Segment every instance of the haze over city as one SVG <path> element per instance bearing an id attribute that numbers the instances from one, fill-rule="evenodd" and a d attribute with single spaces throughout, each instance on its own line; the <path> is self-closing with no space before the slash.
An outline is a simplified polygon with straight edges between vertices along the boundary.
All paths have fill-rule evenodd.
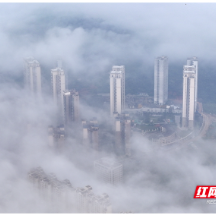
<path id="1" fill-rule="evenodd" d="M 37 3 L 1 3 L 0 12 L 0 74 L 0 114 L 1 118 L 0 167 L 1 174 L 0 181 L 0 213 L 7 213 L 172 213 L 206 213 L 215 212 L 214 205 L 207 205 L 205 199 L 193 199 L 196 185 L 215 185 L 216 173 L 215 169 L 216 109 L 216 89 L 214 84 L 216 80 L 215 45 L 216 31 L 214 25 L 216 4 L 154 3 Z"/>

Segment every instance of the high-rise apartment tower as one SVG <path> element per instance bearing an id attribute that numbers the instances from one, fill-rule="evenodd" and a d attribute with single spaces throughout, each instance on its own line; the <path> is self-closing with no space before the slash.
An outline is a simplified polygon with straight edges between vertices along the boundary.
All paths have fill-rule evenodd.
<path id="1" fill-rule="evenodd" d="M 190 66 L 194 65 L 195 67 L 196 78 L 195 81 L 195 112 L 197 108 L 197 101 L 198 103 L 197 99 L 198 95 L 197 97 L 198 93 L 198 58 L 194 56 L 195 57 L 188 58 L 187 61 L 187 65 Z"/>
<path id="2" fill-rule="evenodd" d="M 182 127 L 186 128 L 193 129 L 194 123 L 195 103 L 196 94 L 197 90 L 196 91 L 197 85 L 197 76 L 196 72 L 197 72 L 195 64 L 191 65 L 188 65 L 188 64 L 183 67 L 183 95 L 182 114 Z"/>
<path id="3" fill-rule="evenodd" d="M 65 90 L 65 74 L 63 69 L 58 67 L 56 69 L 52 69 L 51 72 L 51 80 L 53 93 L 53 97 L 54 101 L 60 110 L 61 110 L 63 116 L 64 111 L 63 108 L 64 106 L 63 93 Z"/>
<path id="4" fill-rule="evenodd" d="M 125 105 L 125 70 L 124 66 L 114 66 L 113 65 L 112 70 L 110 73 L 110 113 L 112 116 L 114 112 L 118 112 L 120 115 L 123 109 L 124 111 Z"/>
<path id="5" fill-rule="evenodd" d="M 32 95 L 37 96 L 41 96 L 41 70 L 39 62 L 31 57 L 30 58 L 26 58 L 24 59 L 25 65 L 25 83 L 26 87 L 30 92 Z"/>
<path id="6" fill-rule="evenodd" d="M 166 56 L 162 56 L 155 59 L 154 70 L 154 103 L 157 104 L 162 105 L 166 103 L 168 99 L 168 59 Z"/>
<path id="7" fill-rule="evenodd" d="M 74 90 L 65 90 L 67 91 L 63 91 L 64 107 L 64 121 L 65 127 L 69 126 L 70 125 L 74 122 L 78 122 L 79 120 L 79 93 Z"/>

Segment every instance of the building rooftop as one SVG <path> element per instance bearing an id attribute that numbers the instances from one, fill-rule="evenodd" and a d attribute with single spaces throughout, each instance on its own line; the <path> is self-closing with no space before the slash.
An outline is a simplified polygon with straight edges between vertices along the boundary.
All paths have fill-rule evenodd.
<path id="1" fill-rule="evenodd" d="M 39 66 L 39 62 L 32 57 L 27 57 L 29 58 L 25 58 L 24 60 L 26 63 L 27 64 L 31 66 L 31 65 L 38 66 Z"/>
<path id="2" fill-rule="evenodd" d="M 60 68 L 56 67 L 58 68 L 52 69 L 51 68 L 51 73 L 55 72 L 64 73 L 64 70 Z"/>
<path id="3" fill-rule="evenodd" d="M 107 167 L 112 168 L 122 165 L 122 164 L 118 162 L 115 158 L 111 157 L 105 157 L 100 159 L 94 162 L 97 163 L 98 163 Z"/>
<path id="4" fill-rule="evenodd" d="M 109 73 L 116 73 L 114 74 L 119 73 L 123 73 L 124 71 L 124 66 L 123 65 L 121 66 L 114 66 L 112 67 L 112 71 Z"/>
<path id="5" fill-rule="evenodd" d="M 161 56 L 156 58 L 159 60 L 164 60 L 169 58 L 165 56 Z"/>
<path id="6" fill-rule="evenodd" d="M 199 59 L 195 56 L 187 58 L 187 60 L 192 60 L 197 61 Z"/>
<path id="7" fill-rule="evenodd" d="M 74 89 L 70 90 L 67 90 L 63 91 L 63 94 L 66 95 L 77 95 L 78 96 L 79 95 L 77 91 Z"/>
<path id="8" fill-rule="evenodd" d="M 193 65 L 188 66 L 190 65 L 184 65 L 183 69 L 185 73 L 186 72 L 189 73 L 187 72 L 191 73 L 195 73 L 196 67 Z"/>

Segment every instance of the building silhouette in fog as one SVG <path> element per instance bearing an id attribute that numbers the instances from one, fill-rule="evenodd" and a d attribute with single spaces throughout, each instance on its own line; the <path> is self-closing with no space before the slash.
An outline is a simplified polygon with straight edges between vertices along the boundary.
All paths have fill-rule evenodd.
<path id="1" fill-rule="evenodd" d="M 114 66 L 113 65 L 112 70 L 110 73 L 110 113 L 112 117 L 113 115 L 114 112 L 118 112 L 120 114 L 125 107 L 125 67 L 123 66 Z"/>
<path id="2" fill-rule="evenodd" d="M 87 121 L 83 120 L 82 122 L 83 130 L 83 145 L 88 148 L 93 148 L 93 149 L 98 151 L 99 149 L 99 137 L 98 133 L 99 129 L 98 121 L 95 119 L 91 119 L 93 120 Z"/>
<path id="3" fill-rule="evenodd" d="M 182 127 L 186 128 L 193 129 L 194 125 L 194 116 L 196 108 L 197 92 L 197 88 L 198 68 L 198 62 L 196 57 L 195 56 L 192 60 L 190 59 L 187 60 L 187 65 L 184 65 L 183 70 L 183 93 L 182 112 Z"/>
<path id="4" fill-rule="evenodd" d="M 57 127 L 56 128 L 52 126 L 49 126 L 48 129 L 48 144 L 50 147 L 54 147 L 61 150 L 62 149 L 64 148 L 65 142 L 65 129 L 63 125 Z"/>
<path id="5" fill-rule="evenodd" d="M 65 81 L 65 74 L 63 69 L 59 67 L 56 68 L 51 70 L 51 81 L 52 87 L 53 99 L 55 103 L 60 111 L 62 116 L 63 116 L 64 112 L 64 107 L 63 92 L 64 92 L 66 88 Z M 60 62 L 59 61 L 58 66 L 61 66 Z"/>
<path id="6" fill-rule="evenodd" d="M 58 212 L 63 210 L 65 212 L 89 213 L 112 213 L 112 207 L 108 195 L 104 193 L 105 194 L 99 195 L 95 195 L 92 190 L 92 187 L 88 185 L 84 187 L 80 188 L 76 188 L 72 186 L 71 182 L 67 179 L 62 181 L 58 180 L 54 173 L 46 174 L 41 167 L 36 167 L 38 168 L 31 169 L 28 174 L 28 178 L 31 183 L 38 189 L 43 198 L 46 203 L 51 202 L 52 207 L 54 212 Z"/>
<path id="7" fill-rule="evenodd" d="M 131 120 L 129 114 L 126 113 L 118 114 L 117 113 L 113 116 L 115 116 L 115 121 L 114 125 L 115 133 L 115 150 L 118 155 L 123 155 L 130 156 L 131 154 Z"/>
<path id="8" fill-rule="evenodd" d="M 74 90 L 67 90 L 63 91 L 64 109 L 64 123 L 65 127 L 69 127 L 75 122 L 79 122 L 80 118 L 79 111 L 79 93 Z"/>
<path id="9" fill-rule="evenodd" d="M 120 163 L 114 158 L 108 157 L 104 157 L 94 162 L 94 168 L 96 176 L 103 181 L 109 183 L 113 185 L 117 185 L 121 183 L 123 178 L 123 165 Z"/>
<path id="10" fill-rule="evenodd" d="M 28 90 L 29 90 L 30 94 L 31 94 L 35 97 L 40 97 L 41 95 L 41 68 L 39 62 L 31 57 L 24 59 L 25 65 L 25 85 Z"/>
<path id="11" fill-rule="evenodd" d="M 167 102 L 168 98 L 168 58 L 164 56 L 163 56 L 155 59 L 154 68 L 154 103 L 156 104 L 163 105 Z"/>

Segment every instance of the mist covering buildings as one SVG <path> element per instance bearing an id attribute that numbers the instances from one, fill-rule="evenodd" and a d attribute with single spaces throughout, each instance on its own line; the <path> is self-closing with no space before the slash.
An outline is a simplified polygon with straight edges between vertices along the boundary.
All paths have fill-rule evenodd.
<path id="1" fill-rule="evenodd" d="M 0 111 L 1 121 L 0 127 L 1 133 L 0 169 L 1 173 L 0 181 L 3 186 L 0 190 L 0 212 L 7 213 L 33 213 L 56 212 L 53 206 L 57 208 L 63 204 L 54 200 L 55 205 L 50 205 L 44 202 L 37 190 L 27 179 L 26 174 L 34 167 L 41 166 L 48 173 L 54 173 L 60 181 L 69 180 L 75 188 L 83 188 L 88 191 L 84 186 L 90 185 L 96 195 L 108 194 L 113 212 L 156 213 L 200 213 L 215 212 L 214 205 L 207 205 L 205 200 L 196 200 L 192 199 L 196 184 L 213 185 L 216 179 L 215 168 L 215 141 L 199 139 L 187 147 L 172 152 L 160 151 L 154 151 L 153 147 L 145 137 L 138 133 L 130 139 L 135 159 L 129 157 L 124 163 L 123 183 L 115 187 L 98 180 L 94 175 L 94 168 L 95 154 L 83 147 L 73 136 L 63 143 L 64 129 L 55 118 L 59 112 L 56 106 L 62 106 L 62 123 L 64 119 L 63 110 L 63 90 L 74 89 L 79 93 L 80 113 L 87 122 L 97 115 L 97 122 L 110 124 L 110 128 L 114 129 L 114 125 L 105 109 L 108 105 L 104 103 L 101 110 L 98 106 L 92 107 L 94 93 L 108 93 L 110 85 L 109 78 L 111 67 L 115 65 L 125 65 L 125 94 L 137 94 L 145 91 L 149 96 L 154 96 L 154 59 L 165 54 L 169 57 L 169 69 L 168 98 L 181 100 L 183 91 L 182 67 L 187 57 L 195 55 L 199 57 L 199 79 L 194 86 L 198 85 L 197 102 L 200 98 L 205 102 L 215 103 L 215 88 L 213 83 L 216 78 L 215 73 L 215 54 L 214 48 L 215 42 L 214 19 L 215 15 L 214 4 L 153 4 L 64 4 L 2 4 L 0 9 L 2 18 L 0 22 L 1 53 L 0 64 L 1 68 L 0 93 L 1 107 Z M 38 83 L 36 78 L 41 72 L 41 90 L 43 97 L 42 101 L 36 101 L 29 87 L 24 87 L 24 73 L 26 69 L 23 65 L 23 58 L 27 56 L 33 56 L 36 61 L 35 74 L 33 83 Z M 64 65 L 58 65 L 60 71 L 68 69 L 69 83 L 67 88 L 62 87 L 55 95 L 59 97 L 59 102 L 54 103 L 51 79 L 51 69 L 54 68 L 53 74 L 57 79 L 55 64 L 60 55 L 64 60 Z M 108 143 L 101 152 L 106 157 L 112 156 L 111 146 L 112 138 L 109 130 L 103 143 Z M 63 151 L 52 151 L 52 146 L 61 146 L 61 142 L 64 146 Z M 33 92 L 40 92 L 39 81 L 37 86 L 33 84 Z M 115 11 L 122 15 L 113 17 L 110 11 Z M 164 24 L 173 31 L 164 31 Z M 192 68 L 196 66 L 195 62 L 186 65 Z"/>

